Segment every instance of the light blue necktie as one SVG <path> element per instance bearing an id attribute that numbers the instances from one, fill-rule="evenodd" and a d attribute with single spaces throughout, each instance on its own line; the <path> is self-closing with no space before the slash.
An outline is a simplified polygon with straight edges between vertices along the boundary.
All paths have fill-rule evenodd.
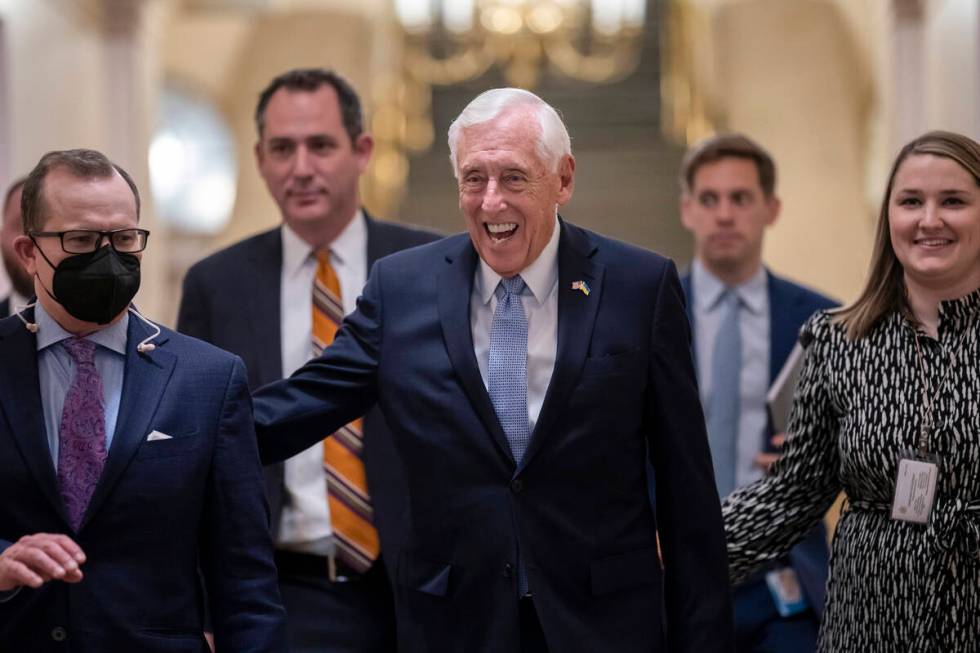
<path id="1" fill-rule="evenodd" d="M 488 372 L 488 392 L 516 463 L 520 464 L 530 439 L 530 429 L 527 402 L 527 377 L 528 323 L 520 297 L 526 286 L 520 275 L 502 279 L 495 291 L 497 302 L 491 326 Z M 528 582 L 526 570 L 518 552 L 517 560 L 519 596 L 528 594 Z"/>
<path id="2" fill-rule="evenodd" d="M 735 489 L 738 431 L 740 412 L 740 378 L 742 369 L 740 318 L 740 299 L 734 290 L 728 289 L 722 295 L 717 308 L 721 313 L 711 359 L 711 383 L 707 405 L 707 426 L 717 488 L 720 496 L 725 497 Z"/>
<path id="3" fill-rule="evenodd" d="M 530 433 L 527 400 L 527 362 L 528 324 L 520 297 L 526 285 L 519 275 L 501 280 L 495 292 L 498 301 L 491 326 L 488 374 L 488 392 L 516 463 L 520 464 L 530 439 Z"/>

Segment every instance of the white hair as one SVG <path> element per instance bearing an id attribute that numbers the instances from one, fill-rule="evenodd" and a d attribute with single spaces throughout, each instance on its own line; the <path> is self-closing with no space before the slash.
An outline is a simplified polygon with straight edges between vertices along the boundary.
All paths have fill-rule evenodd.
<path id="1" fill-rule="evenodd" d="M 571 146 L 569 134 L 558 112 L 534 93 L 519 88 L 498 88 L 483 92 L 468 104 L 450 126 L 448 132 L 448 141 L 453 175 L 458 177 L 458 164 L 456 149 L 462 130 L 495 119 L 506 110 L 521 106 L 534 107 L 537 120 L 539 136 L 537 146 L 540 157 L 549 169 L 556 171 L 562 158 L 571 154 Z"/>

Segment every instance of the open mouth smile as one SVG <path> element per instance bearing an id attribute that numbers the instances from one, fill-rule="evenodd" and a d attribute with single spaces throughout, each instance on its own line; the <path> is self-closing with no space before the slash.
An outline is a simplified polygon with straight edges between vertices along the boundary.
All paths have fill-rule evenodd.
<path id="1" fill-rule="evenodd" d="M 953 241 L 947 238 L 923 238 L 921 239 L 917 239 L 913 241 L 915 245 L 930 250 L 939 249 L 951 245 Z"/>
<path id="2" fill-rule="evenodd" d="M 485 229 L 492 240 L 496 242 L 500 242 L 508 239 L 516 233 L 518 226 L 516 223 L 484 223 Z"/>

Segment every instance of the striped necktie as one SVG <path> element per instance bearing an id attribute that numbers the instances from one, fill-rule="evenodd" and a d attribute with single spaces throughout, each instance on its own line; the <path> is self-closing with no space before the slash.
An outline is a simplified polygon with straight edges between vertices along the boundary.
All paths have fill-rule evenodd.
<path id="1" fill-rule="evenodd" d="M 373 523 L 373 512 L 368 491 L 364 464 L 361 458 L 363 448 L 362 433 L 363 419 L 357 419 L 324 439 L 324 467 L 327 479 L 327 496 L 333 533 L 337 547 L 336 556 L 355 571 L 365 574 L 379 554 L 380 548 L 378 535 Z M 317 269 L 313 289 L 313 312 L 312 335 L 314 356 L 318 356 L 332 342 L 344 316 L 339 278 L 329 262 L 329 251 L 317 252 Z"/>

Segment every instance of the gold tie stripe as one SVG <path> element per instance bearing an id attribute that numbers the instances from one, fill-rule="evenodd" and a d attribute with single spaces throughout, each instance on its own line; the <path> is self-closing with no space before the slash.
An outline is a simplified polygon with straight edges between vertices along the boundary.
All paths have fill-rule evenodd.
<path id="1" fill-rule="evenodd" d="M 337 546 L 337 556 L 352 569 L 364 574 L 381 552 L 378 535 L 372 523 L 373 513 L 368 492 L 364 464 L 361 458 L 363 447 L 362 420 L 358 419 L 324 439 L 324 467 L 327 479 L 327 497 L 331 518 L 331 524 Z M 312 330 L 313 352 L 316 357 L 332 342 L 344 316 L 339 279 L 329 261 L 329 252 L 319 252 L 317 256 L 317 268 L 313 291 L 313 326 Z"/>

